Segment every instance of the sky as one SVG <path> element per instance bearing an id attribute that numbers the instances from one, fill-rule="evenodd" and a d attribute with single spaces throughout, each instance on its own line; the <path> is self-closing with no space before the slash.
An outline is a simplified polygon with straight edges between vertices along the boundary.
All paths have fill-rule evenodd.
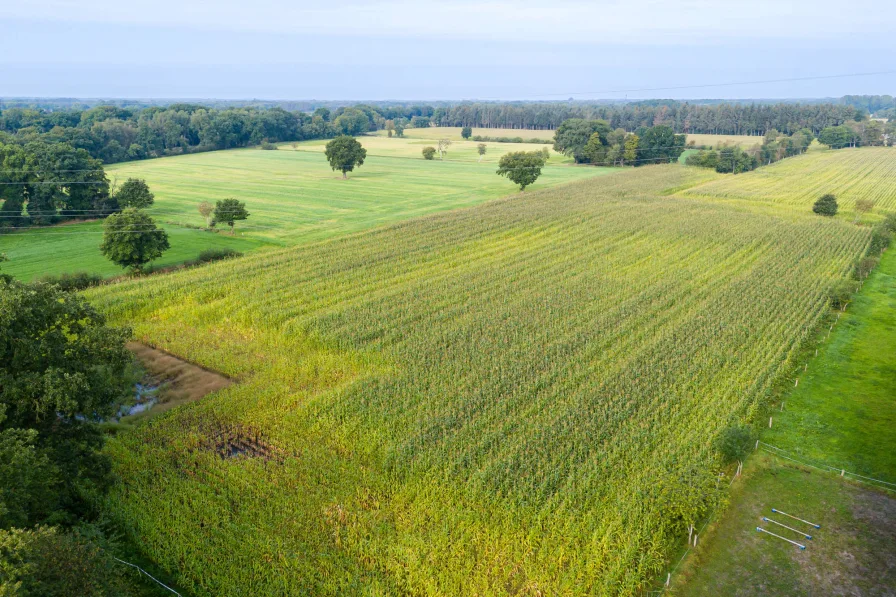
<path id="1" fill-rule="evenodd" d="M 410 100 L 521 100 L 677 98 L 789 98 L 834 97 L 846 94 L 896 94 L 896 2 L 880 0 L 754 0 L 736 3 L 720 0 L 489 0 L 304 2 L 300 0 L 46 0 L 0 1 L 0 97 L 17 97 Z M 833 75 L 879 73 L 845 78 Z"/>

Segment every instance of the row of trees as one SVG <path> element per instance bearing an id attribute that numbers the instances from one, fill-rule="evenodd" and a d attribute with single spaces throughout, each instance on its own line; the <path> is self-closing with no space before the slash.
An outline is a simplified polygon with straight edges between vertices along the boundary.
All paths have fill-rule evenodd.
<path id="1" fill-rule="evenodd" d="M 23 145 L 0 143 L 0 229 L 50 225 L 66 219 L 89 219 L 102 218 L 127 208 L 146 208 L 153 204 L 154 197 L 144 180 L 129 178 L 119 186 L 111 185 L 99 160 L 91 157 L 85 150 L 75 148 L 66 143 L 53 144 L 42 141 L 32 141 Z"/>
<path id="2" fill-rule="evenodd" d="M 794 155 L 798 155 L 806 151 L 814 139 L 812 132 L 807 128 L 788 136 L 773 129 L 764 136 L 762 144 L 758 144 L 746 149 L 736 146 L 723 146 L 717 149 L 704 150 L 689 156 L 686 161 L 688 165 L 701 167 L 712 168 L 721 173 L 740 173 L 750 171 L 762 165 L 766 165 Z"/>
<path id="3" fill-rule="evenodd" d="M 676 134 L 671 127 L 664 125 L 649 127 L 641 127 L 633 132 L 627 132 L 621 128 L 613 129 L 606 120 L 589 120 L 576 118 L 563 121 L 555 133 L 554 150 L 574 158 L 577 163 L 588 163 L 602 165 L 638 165 L 675 162 L 686 148 L 686 135 Z"/>
<path id="4" fill-rule="evenodd" d="M 219 109 L 193 104 L 177 103 L 164 107 L 128 108 L 106 105 L 85 109 L 8 108 L 0 112 L 0 133 L 6 134 L 6 141 L 22 143 L 39 140 L 66 144 L 86 151 L 89 156 L 109 163 L 199 151 L 234 148 L 273 142 L 352 136 L 382 129 L 400 137 L 407 127 L 447 126 L 526 129 L 556 129 L 568 119 L 605 120 L 611 128 L 633 131 L 643 127 L 668 126 L 676 133 L 749 134 L 762 135 L 773 128 L 789 135 L 805 127 L 817 134 L 826 127 L 866 121 L 866 110 L 846 104 L 752 104 L 720 103 L 709 105 L 670 101 L 609 104 L 594 102 L 522 102 L 510 103 L 466 102 L 453 105 L 358 105 L 331 110 L 321 106 L 311 113 L 273 108 L 244 107 Z M 885 102 L 871 102 L 874 106 L 889 105 Z"/>

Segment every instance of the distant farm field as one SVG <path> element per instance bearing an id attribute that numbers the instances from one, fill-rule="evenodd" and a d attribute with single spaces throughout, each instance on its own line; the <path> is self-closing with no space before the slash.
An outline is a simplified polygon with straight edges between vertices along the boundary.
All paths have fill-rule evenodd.
<path id="1" fill-rule="evenodd" d="M 481 163 L 474 143 L 456 142 L 450 146 L 444 160 L 424 161 L 420 150 L 428 143 L 413 139 L 389 139 L 370 136 L 360 138 L 369 151 L 366 163 L 344 180 L 330 169 L 323 154 L 324 141 L 282 145 L 279 152 L 249 149 L 205 153 L 110 165 L 106 168 L 110 178 L 120 183 L 130 177 L 146 178 L 156 198 L 149 213 L 169 229 L 172 247 L 155 265 L 169 265 L 193 258 L 204 248 L 226 246 L 248 251 L 265 243 L 291 245 L 354 232 L 421 215 L 477 204 L 517 192 L 513 183 L 495 173 L 497 161 L 504 152 L 521 148 L 517 145 L 490 143 Z M 87 271 L 110 275 L 124 272 L 100 256 L 101 224 L 89 222 L 0 236 L 0 253 L 6 253 L 10 260 L 2 269 L 24 279 L 65 272 Z M 188 229 L 206 224 L 196 208 L 201 201 L 215 202 L 231 196 L 245 201 L 251 218 L 237 224 L 236 237 Z M 570 165 L 565 157 L 555 153 L 532 190 L 608 173 L 614 169 Z"/>
<path id="2" fill-rule="evenodd" d="M 717 148 L 723 145 L 736 145 L 745 148 L 755 145 L 762 145 L 764 137 L 760 136 L 740 135 L 724 135 L 702 134 L 687 134 L 687 143 L 693 142 L 699 146 L 705 146 Z"/>
<path id="3" fill-rule="evenodd" d="M 555 130 L 514 129 L 508 128 L 488 128 L 472 127 L 472 135 L 490 137 L 506 137 L 513 138 L 520 137 L 527 141 L 532 139 L 553 140 Z M 462 140 L 461 133 L 463 127 L 429 127 L 425 128 L 404 128 L 404 136 L 408 138 L 420 138 L 431 139 L 448 138 L 452 140 Z M 377 135 L 385 136 L 387 131 L 378 131 Z"/>
<path id="4" fill-rule="evenodd" d="M 744 174 L 724 177 L 688 190 L 685 195 L 693 197 L 714 198 L 767 204 L 807 211 L 822 194 L 831 193 L 836 196 L 841 210 L 848 216 L 853 212 L 856 199 L 874 200 L 876 212 L 896 210 L 896 194 L 893 189 L 896 178 L 896 148 L 854 148 L 822 151 L 811 151 L 803 155 L 789 158 Z"/>
<path id="5" fill-rule="evenodd" d="M 109 499 L 121 525 L 192 594 L 435 595 L 641 595 L 668 565 L 673 546 L 720 498 L 715 439 L 725 427 L 753 416 L 789 369 L 798 348 L 829 309 L 829 290 L 847 275 L 867 246 L 871 231 L 839 219 L 742 209 L 731 203 L 674 196 L 674 190 L 746 179 L 677 165 L 644 167 L 339 237 L 326 242 L 262 252 L 229 263 L 93 289 L 86 296 L 114 321 L 133 327 L 137 339 L 232 376 L 238 383 L 188 406 L 170 411 L 108 445 L 120 480 Z M 266 457 L 222 458 L 212 447 L 223 441 L 243 445 L 248 437 Z M 296 159 L 288 149 L 259 159 Z"/>

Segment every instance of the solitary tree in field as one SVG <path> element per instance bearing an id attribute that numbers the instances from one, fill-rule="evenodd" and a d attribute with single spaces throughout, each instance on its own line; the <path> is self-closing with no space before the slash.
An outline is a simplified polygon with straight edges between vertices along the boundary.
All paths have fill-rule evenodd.
<path id="1" fill-rule="evenodd" d="M 212 215 L 215 208 L 207 201 L 202 201 L 198 206 L 198 212 L 205 218 L 206 222 L 206 227 L 211 227 L 212 223 Z"/>
<path id="2" fill-rule="evenodd" d="M 401 138 L 403 137 L 405 126 L 402 122 L 396 122 L 394 126 L 395 133 L 396 137 Z"/>
<path id="3" fill-rule="evenodd" d="M 875 206 L 875 201 L 868 199 L 857 199 L 855 205 L 856 216 L 855 221 L 858 221 L 861 215 L 871 212 Z"/>
<path id="4" fill-rule="evenodd" d="M 479 155 L 479 160 L 477 161 L 481 162 L 481 160 L 486 153 L 487 151 L 487 146 L 483 143 L 481 143 L 477 145 L 477 151 Z"/>
<path id="5" fill-rule="evenodd" d="M 462 129 L 461 134 L 462 138 L 466 140 L 470 138 L 472 135 L 472 127 L 468 126 L 464 126 Z"/>
<path id="6" fill-rule="evenodd" d="M 385 125 L 384 127 L 387 132 L 387 135 L 390 139 L 393 135 L 395 130 L 395 121 L 390 119 L 385 121 Z"/>
<path id="7" fill-rule="evenodd" d="M 154 196 L 144 179 L 128 178 L 126 182 L 118 189 L 114 196 L 119 205 L 122 209 L 130 207 L 141 209 L 146 208 L 152 205 L 154 201 Z"/>
<path id="8" fill-rule="evenodd" d="M 440 159 L 443 159 L 444 154 L 447 153 L 447 148 L 451 145 L 451 141 L 448 139 L 438 139 L 438 151 Z"/>
<path id="9" fill-rule="evenodd" d="M 341 171 L 343 175 L 343 179 L 347 179 L 347 173 L 354 170 L 356 166 L 363 165 L 367 152 L 356 139 L 350 136 L 344 135 L 335 138 L 328 142 L 325 149 L 326 156 L 332 169 Z"/>
<path id="10" fill-rule="evenodd" d="M 230 226 L 232 236 L 234 233 L 234 227 L 236 221 L 246 220 L 250 215 L 246 208 L 245 203 L 233 198 L 229 198 L 223 200 L 217 201 L 214 211 L 214 217 L 213 221 L 216 223 L 225 223 Z"/>
<path id="11" fill-rule="evenodd" d="M 816 201 L 813 206 L 813 212 L 817 214 L 830 217 L 836 215 L 838 209 L 838 205 L 835 196 L 832 194 L 825 194 Z"/>
<path id="12" fill-rule="evenodd" d="M 422 154 L 425 160 L 433 160 L 436 152 L 435 147 L 427 146 L 422 149 Z"/>
<path id="13" fill-rule="evenodd" d="M 100 249 L 102 254 L 115 264 L 128 269 L 134 273 L 139 273 L 146 264 L 160 257 L 170 246 L 167 233 L 162 229 L 158 228 L 152 218 L 138 209 L 132 207 L 124 209 L 121 213 L 111 215 L 104 221 L 104 235 Z"/>
<path id="14" fill-rule="evenodd" d="M 545 163 L 544 155 L 539 151 L 532 152 L 513 152 L 503 155 L 499 161 L 499 168 L 497 171 L 498 175 L 506 176 L 513 182 L 520 185 L 520 190 L 524 191 L 526 187 L 532 184 L 540 176 L 541 170 Z"/>

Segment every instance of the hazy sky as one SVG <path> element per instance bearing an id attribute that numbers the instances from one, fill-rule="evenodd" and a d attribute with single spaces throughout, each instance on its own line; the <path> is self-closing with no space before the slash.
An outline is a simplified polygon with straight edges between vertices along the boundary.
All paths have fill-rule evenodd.
<path id="1" fill-rule="evenodd" d="M 531 99 L 672 97 L 676 98 L 813 97 L 861 93 L 896 93 L 896 73 L 850 78 L 646 91 L 650 89 L 896 70 L 896 2 L 879 0 L 754 0 L 736 3 L 722 0 L 604 0 L 430 1 L 310 2 L 279 0 L 43 0 L 0 1 L 0 96 L 255 98 L 280 99 Z"/>

